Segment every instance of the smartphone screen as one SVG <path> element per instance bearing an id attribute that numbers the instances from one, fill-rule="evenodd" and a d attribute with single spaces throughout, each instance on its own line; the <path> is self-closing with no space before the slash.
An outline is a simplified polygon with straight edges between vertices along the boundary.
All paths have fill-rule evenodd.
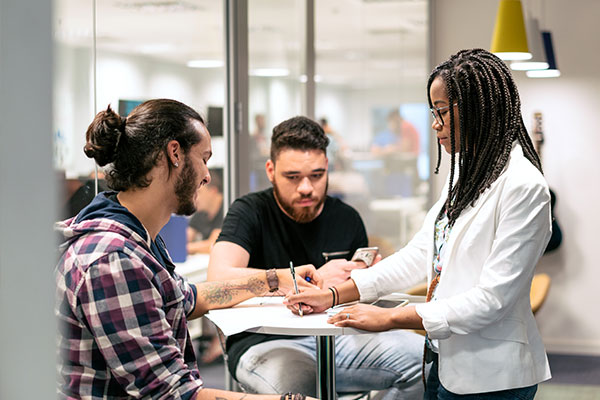
<path id="1" fill-rule="evenodd" d="M 386 308 L 393 308 L 406 305 L 408 302 L 408 300 L 384 300 L 380 299 L 372 303 L 372 305 L 379 307 Z"/>
<path id="2" fill-rule="evenodd" d="M 378 253 L 378 247 L 368 247 L 366 248 L 358 248 L 351 259 L 353 261 L 359 260 L 364 262 L 367 266 L 371 266 L 375 258 Z"/>

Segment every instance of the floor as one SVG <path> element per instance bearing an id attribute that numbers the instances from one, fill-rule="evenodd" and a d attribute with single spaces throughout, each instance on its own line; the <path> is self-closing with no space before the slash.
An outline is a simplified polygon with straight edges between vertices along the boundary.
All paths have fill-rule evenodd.
<path id="1" fill-rule="evenodd" d="M 600 356 L 585 356 L 550 354 L 548 356 L 553 376 L 551 380 L 540 385 L 536 396 L 537 400 L 600 400 Z M 200 373 L 207 387 L 225 389 L 224 365 L 220 357 L 216 362 L 200 366 Z"/>
<path id="2" fill-rule="evenodd" d="M 600 357 L 596 356 L 580 356 L 570 355 L 548 354 L 553 378 L 547 382 L 540 385 L 535 399 L 546 400 L 600 400 Z"/>

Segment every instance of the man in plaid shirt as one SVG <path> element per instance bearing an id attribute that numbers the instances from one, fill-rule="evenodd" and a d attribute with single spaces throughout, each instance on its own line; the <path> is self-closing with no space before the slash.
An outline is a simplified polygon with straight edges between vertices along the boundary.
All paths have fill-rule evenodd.
<path id="1" fill-rule="evenodd" d="M 206 164 L 211 155 L 210 136 L 201 117 L 192 109 L 177 101 L 160 99 L 142 103 L 126 118 L 122 118 L 110 108 L 98 114 L 87 130 L 84 152 L 101 166 L 109 165 L 107 179 L 113 192 L 102 192 L 76 216 L 56 225 L 65 238 L 56 272 L 57 292 L 56 312 L 60 325 L 58 349 L 60 353 L 58 392 L 61 399 L 120 399 L 141 398 L 164 399 L 288 399 L 294 395 L 249 395 L 204 388 L 199 374 L 187 324 L 188 319 L 198 318 L 210 309 L 228 307 L 246 299 L 280 287 L 289 290 L 292 286 L 289 273 L 271 271 L 225 282 L 213 282 L 197 285 L 190 284 L 178 274 L 158 233 L 173 213 L 190 215 L 195 211 L 194 200 L 198 187 L 211 181 Z M 320 280 L 313 267 L 298 267 L 298 274 Z"/>

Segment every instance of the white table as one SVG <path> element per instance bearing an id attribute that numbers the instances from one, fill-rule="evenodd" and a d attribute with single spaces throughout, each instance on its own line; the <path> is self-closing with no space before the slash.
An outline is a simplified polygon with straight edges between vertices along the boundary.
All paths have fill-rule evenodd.
<path id="1" fill-rule="evenodd" d="M 175 263 L 176 267 L 175 270 L 178 274 L 186 277 L 190 283 L 198 284 L 207 281 L 207 272 L 209 260 L 209 254 L 195 254 L 193 255 L 188 255 L 185 262 L 181 262 Z M 188 327 L 191 339 L 199 338 L 202 334 L 202 319 L 200 318 L 188 322 Z"/>
<path id="2" fill-rule="evenodd" d="M 335 336 L 368 333 L 360 329 L 338 327 L 327 323 L 328 313 L 306 315 L 302 317 L 292 314 L 282 303 L 283 297 L 260 297 L 249 300 L 229 309 L 212 310 L 206 316 L 228 336 L 245 331 L 259 333 L 276 335 L 315 336 L 317 341 L 317 394 L 320 399 L 336 399 L 335 380 Z"/>
<path id="3" fill-rule="evenodd" d="M 176 267 L 176 272 L 181 275 L 186 277 L 192 283 L 198 283 L 205 282 L 207 278 L 207 272 L 209 260 L 209 254 L 196 254 L 192 255 L 188 255 L 185 262 L 181 262 L 175 263 Z"/>

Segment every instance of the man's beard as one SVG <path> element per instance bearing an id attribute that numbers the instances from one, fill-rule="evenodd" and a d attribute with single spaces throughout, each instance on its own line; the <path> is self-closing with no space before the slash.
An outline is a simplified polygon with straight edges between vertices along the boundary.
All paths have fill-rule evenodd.
<path id="1" fill-rule="evenodd" d="M 174 212 L 178 215 L 183 215 L 188 216 L 194 214 L 196 211 L 196 206 L 194 202 L 194 197 L 196 189 L 197 174 L 192 166 L 192 163 L 185 160 L 182 171 L 177 180 L 175 187 L 175 193 L 177 200 L 177 210 Z"/>
<path id="2" fill-rule="evenodd" d="M 314 201 L 318 201 L 315 205 L 310 207 L 294 208 L 292 204 L 285 201 L 280 194 L 279 189 L 275 180 L 273 180 L 273 193 L 278 203 L 284 210 L 295 222 L 302 223 L 307 223 L 312 221 L 317 217 L 326 197 L 328 186 L 328 182 L 322 197 L 319 199 L 315 196 L 303 196 L 298 199 L 300 201 L 307 199 L 311 199 Z"/>

